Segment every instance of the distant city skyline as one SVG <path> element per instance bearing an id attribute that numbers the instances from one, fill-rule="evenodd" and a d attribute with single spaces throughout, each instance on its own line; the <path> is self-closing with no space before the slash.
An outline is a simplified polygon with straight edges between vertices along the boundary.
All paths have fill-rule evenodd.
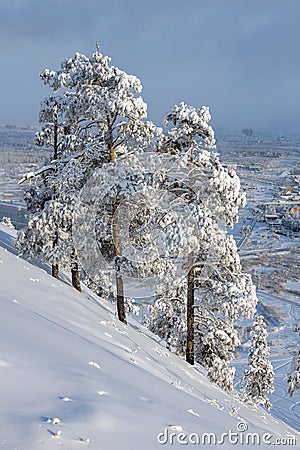
<path id="1" fill-rule="evenodd" d="M 64 59 L 73 56 L 76 51 L 91 55 L 95 48 L 95 37 L 99 42 L 101 52 L 112 57 L 114 65 L 139 77 L 143 85 L 142 95 L 148 106 L 148 117 L 158 125 L 162 124 L 165 114 L 177 103 L 183 101 L 196 107 L 203 105 L 209 106 L 212 114 L 212 124 L 216 132 L 244 128 L 263 129 L 281 133 L 298 131 L 300 112 L 300 56 L 298 48 L 300 37 L 300 28 L 298 24 L 300 13 L 300 2 L 296 0 L 243 0 L 189 0 L 185 2 L 174 0 L 144 2 L 135 0 L 112 0 L 108 3 L 100 0 L 0 0 L 0 43 L 2 63 L 0 74 L 0 123 L 24 125 L 37 124 L 40 102 L 49 92 L 39 79 L 38 73 L 46 67 L 57 70 Z"/>

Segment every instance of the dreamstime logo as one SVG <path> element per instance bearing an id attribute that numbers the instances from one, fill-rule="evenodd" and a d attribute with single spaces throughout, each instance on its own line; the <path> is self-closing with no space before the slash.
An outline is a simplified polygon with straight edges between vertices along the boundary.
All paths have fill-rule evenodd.
<path id="1" fill-rule="evenodd" d="M 284 437 L 276 438 L 270 433 L 266 433 L 248 432 L 248 424 L 245 422 L 237 422 L 236 431 L 230 430 L 219 435 L 212 432 L 205 432 L 200 434 L 195 432 L 189 433 L 184 432 L 180 426 L 173 426 L 163 429 L 165 430 L 157 435 L 157 440 L 159 444 L 164 445 L 168 444 L 173 445 L 177 444 L 184 445 L 223 445 L 227 444 L 238 445 L 283 445 L 281 446 L 290 445 L 297 446 L 296 436 L 291 435 Z"/>
<path id="2" fill-rule="evenodd" d="M 171 270 L 183 273 L 188 270 L 187 255 L 192 251 L 197 252 L 197 231 L 204 220 L 193 201 L 197 194 L 195 188 L 191 189 L 190 168 L 187 164 L 178 165 L 178 161 L 173 156 L 154 153 L 148 153 L 119 159 L 96 170 L 83 187 L 73 217 L 74 242 L 78 250 L 80 262 L 85 272 L 91 279 L 95 279 L 102 273 L 113 273 L 116 269 L 116 262 L 123 277 L 135 279 L 163 288 L 165 281 L 165 274 Z"/>

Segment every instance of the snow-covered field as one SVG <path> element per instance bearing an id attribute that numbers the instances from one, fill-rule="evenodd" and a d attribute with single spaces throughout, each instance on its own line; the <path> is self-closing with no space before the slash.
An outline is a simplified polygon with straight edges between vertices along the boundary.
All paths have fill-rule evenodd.
<path id="1" fill-rule="evenodd" d="M 81 295 L 65 282 L 55 280 L 44 270 L 16 256 L 13 247 L 13 231 L 1 224 L 0 229 L 1 336 L 0 343 L 1 405 L 0 448 L 11 450 L 18 449 L 27 450 L 64 448 L 69 450 L 84 448 L 113 450 L 151 450 L 162 447 L 179 448 L 186 446 L 208 448 L 215 444 L 225 448 L 271 448 L 269 444 L 286 448 L 300 448 L 300 434 L 262 409 L 241 405 L 235 398 L 212 386 L 199 366 L 192 367 L 183 360 L 165 350 L 157 338 L 132 319 L 127 327 L 117 320 L 113 306 L 103 301 L 86 289 Z"/>

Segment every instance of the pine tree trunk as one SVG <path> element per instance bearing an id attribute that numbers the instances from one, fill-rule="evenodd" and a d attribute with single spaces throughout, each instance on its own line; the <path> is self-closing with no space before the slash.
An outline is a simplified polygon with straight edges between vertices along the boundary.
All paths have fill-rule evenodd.
<path id="1" fill-rule="evenodd" d="M 118 318 L 122 322 L 127 325 L 125 309 L 124 292 L 123 280 L 120 271 L 119 255 L 121 254 L 119 227 L 118 211 L 117 210 L 118 206 L 118 202 L 114 201 L 112 207 L 113 228 L 114 250 L 115 265 L 116 281 L 117 305 Z M 109 139 L 110 162 L 113 162 L 115 159 L 115 150 L 113 144 L 113 131 L 111 122 L 109 116 L 107 119 Z"/>
<path id="2" fill-rule="evenodd" d="M 54 264 L 53 266 L 52 264 L 52 276 L 57 279 L 59 279 L 59 271 L 58 264 Z"/>
<path id="3" fill-rule="evenodd" d="M 119 256 L 121 252 L 120 246 L 119 225 L 118 213 L 117 209 L 119 204 L 115 201 L 113 204 L 113 227 L 114 249 L 115 265 L 116 281 L 117 303 L 117 307 L 118 317 L 121 322 L 127 324 L 126 317 L 125 308 L 124 293 L 124 289 L 122 276 L 120 273 L 120 267 Z"/>
<path id="4" fill-rule="evenodd" d="M 72 283 L 73 287 L 79 291 L 80 292 L 82 291 L 81 288 L 79 276 L 78 260 L 77 256 L 77 252 L 75 248 L 74 247 L 71 253 L 71 273 Z"/>
<path id="5" fill-rule="evenodd" d="M 191 252 L 189 255 L 189 265 L 187 293 L 187 335 L 186 356 L 186 360 L 189 364 L 194 365 L 194 274 L 193 259 L 193 255 Z"/>
<path id="6" fill-rule="evenodd" d="M 194 283 L 195 279 L 194 268 L 194 256 L 192 250 L 188 256 L 188 265 L 187 288 L 187 333 L 186 356 L 186 360 L 189 364 L 194 365 L 194 312 Z M 193 168 L 193 159 L 192 138 L 190 138 L 190 145 L 191 145 L 189 166 L 190 170 Z M 190 171 L 189 174 L 190 196 L 190 202 L 192 202 L 193 192 L 191 186 Z"/>
<path id="7" fill-rule="evenodd" d="M 53 115 L 53 119 L 54 131 L 53 129 L 54 134 L 53 139 L 54 137 L 53 150 L 53 158 L 57 160 L 58 148 L 58 112 L 57 105 L 54 106 Z M 58 264 L 54 264 L 53 266 L 52 264 L 52 276 L 57 279 L 59 279 L 59 271 Z M 57 244 L 58 240 L 56 235 L 56 237 L 53 243 L 53 249 Z"/>

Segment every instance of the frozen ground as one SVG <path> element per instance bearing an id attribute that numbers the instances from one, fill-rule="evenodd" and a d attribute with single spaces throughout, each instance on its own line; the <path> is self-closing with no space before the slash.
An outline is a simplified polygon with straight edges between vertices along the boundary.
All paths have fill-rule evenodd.
<path id="1" fill-rule="evenodd" d="M 13 232 L 2 224 L 0 230 L 1 335 L 0 344 L 1 403 L 0 448 L 27 450 L 64 448 L 69 450 L 83 448 L 114 450 L 140 449 L 151 450 L 163 447 L 180 448 L 185 444 L 179 444 L 178 439 L 189 442 L 194 449 L 196 440 L 200 439 L 200 446 L 209 448 L 215 438 L 221 444 L 223 433 L 231 433 L 231 444 L 228 436 L 223 435 L 223 448 L 241 448 L 246 439 L 253 439 L 252 433 L 256 433 L 256 443 L 244 446 L 257 449 L 270 448 L 268 444 L 285 443 L 293 435 L 300 444 L 300 434 L 263 410 L 242 405 L 231 395 L 227 395 L 210 384 L 201 368 L 189 366 L 185 361 L 166 351 L 157 338 L 132 319 L 126 327 L 118 321 L 111 306 L 86 290 L 81 294 L 64 282 L 55 280 L 43 270 L 16 256 L 13 252 Z M 201 444 L 203 433 L 212 433 L 211 437 L 205 436 L 205 446 Z M 162 445 L 157 440 L 158 433 L 162 444 L 168 435 L 168 444 Z M 291 444 L 283 448 L 298 448 Z"/>

